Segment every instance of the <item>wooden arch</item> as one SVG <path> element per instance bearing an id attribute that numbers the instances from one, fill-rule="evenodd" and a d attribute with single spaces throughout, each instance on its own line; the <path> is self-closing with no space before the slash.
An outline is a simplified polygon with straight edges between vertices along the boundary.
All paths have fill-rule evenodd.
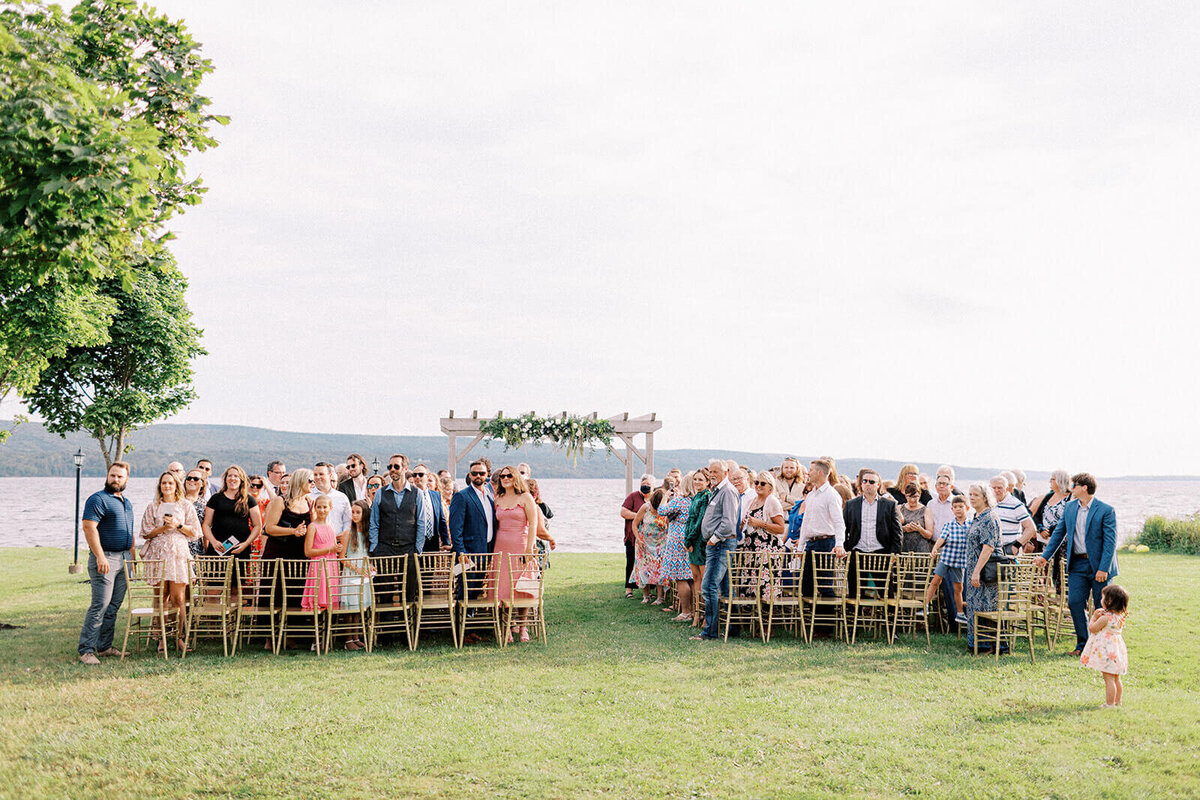
<path id="1" fill-rule="evenodd" d="M 635 459 L 642 461 L 646 472 L 654 473 L 654 433 L 663 426 L 654 413 L 631 418 L 629 412 L 607 418 L 613 424 L 616 436 L 624 445 L 623 451 L 610 446 L 609 450 L 625 465 L 626 493 L 632 492 L 635 478 Z M 455 412 L 450 409 L 449 416 L 440 420 L 441 431 L 448 436 L 448 458 L 447 469 L 457 478 L 457 464 L 484 438 L 480 430 L 481 423 L 489 418 L 480 418 L 476 409 L 469 418 L 455 416 Z M 472 436 L 471 440 L 461 451 L 457 449 L 457 438 L 461 436 Z M 644 435 L 644 449 L 639 449 L 635 442 L 635 436 Z M 496 418 L 503 417 L 503 411 L 497 411 Z M 598 419 L 597 412 L 592 412 L 592 419 Z"/>

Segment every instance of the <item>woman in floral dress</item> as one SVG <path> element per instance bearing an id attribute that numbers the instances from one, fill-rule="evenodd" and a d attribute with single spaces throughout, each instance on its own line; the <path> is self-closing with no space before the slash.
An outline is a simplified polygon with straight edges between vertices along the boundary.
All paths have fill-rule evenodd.
<path id="1" fill-rule="evenodd" d="M 665 587 L 662 576 L 662 561 L 666 538 L 666 520 L 659 515 L 659 507 L 666 495 L 666 491 L 660 488 L 653 492 L 648 503 L 639 510 L 633 524 L 636 538 L 635 547 L 636 560 L 635 575 L 636 582 L 643 592 L 643 602 L 661 606 L 664 601 Z M 651 603 L 651 587 L 657 587 L 657 598 Z"/>
<path id="2" fill-rule="evenodd" d="M 675 582 L 675 590 L 680 602 L 680 614 L 673 619 L 679 622 L 691 621 L 693 615 L 692 598 L 693 591 L 691 566 L 689 562 L 689 554 L 684 542 L 692 501 L 694 485 L 692 473 L 682 478 L 680 491 L 674 492 L 658 511 L 668 520 L 666 544 L 664 550 L 662 577 L 664 581 L 670 580 Z"/>
<path id="3" fill-rule="evenodd" d="M 182 636 L 186 611 L 186 592 L 192 578 L 192 556 L 188 541 L 200 538 L 201 526 L 193 504 L 184 498 L 183 488 L 174 473 L 164 472 L 159 478 L 155 500 L 146 507 L 142 520 L 141 531 L 144 542 L 140 552 L 143 560 L 163 563 L 160 568 L 156 563 L 147 570 L 148 584 L 166 583 L 162 593 L 168 608 L 173 606 L 177 613 L 177 643 L 181 651 L 185 646 Z M 166 643 L 162 642 L 159 647 L 165 649 Z"/>
<path id="4" fill-rule="evenodd" d="M 761 554 L 763 582 L 764 589 L 769 576 L 766 555 L 782 550 L 780 538 L 785 533 L 785 519 L 782 503 L 775 493 L 775 485 L 773 477 L 769 472 L 764 470 L 754 479 L 753 486 L 756 495 L 749 503 L 743 525 L 744 538 L 737 549 Z"/>
<path id="5" fill-rule="evenodd" d="M 964 581 L 963 596 L 967 621 L 967 650 L 974 652 L 975 622 L 975 612 L 994 611 L 998 609 L 998 583 L 983 583 L 980 578 L 981 571 L 993 552 L 1001 550 L 1001 538 L 999 524 L 994 513 L 996 503 L 995 498 L 989 487 L 981 483 L 975 483 L 970 486 L 968 499 L 977 514 L 969 526 L 967 534 L 967 564 L 971 572 L 968 580 Z M 979 653 L 991 653 L 991 647 L 979 649 Z"/>

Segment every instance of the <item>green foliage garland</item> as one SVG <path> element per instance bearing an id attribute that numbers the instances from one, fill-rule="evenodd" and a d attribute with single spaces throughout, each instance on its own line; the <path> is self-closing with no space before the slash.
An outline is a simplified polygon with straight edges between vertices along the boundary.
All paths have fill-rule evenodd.
<path id="1" fill-rule="evenodd" d="M 514 418 L 500 417 L 481 421 L 480 432 L 487 438 L 503 441 L 506 449 L 519 448 L 530 442 L 539 447 L 544 440 L 549 440 L 555 448 L 561 448 L 577 463 L 578 457 L 585 447 L 593 451 L 597 444 L 609 448 L 615 432 L 613 424 L 608 420 L 565 414 L 549 417 L 542 417 L 532 412 Z"/>

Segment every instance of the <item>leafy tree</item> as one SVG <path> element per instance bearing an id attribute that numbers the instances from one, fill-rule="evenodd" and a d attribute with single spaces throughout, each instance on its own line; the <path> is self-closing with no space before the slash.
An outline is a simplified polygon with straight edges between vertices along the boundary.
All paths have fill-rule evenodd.
<path id="1" fill-rule="evenodd" d="M 28 398 L 30 409 L 44 417 L 46 430 L 62 435 L 84 429 L 99 443 L 108 466 L 133 448 L 128 439 L 133 430 L 185 408 L 194 398 L 192 360 L 206 352 L 200 347 L 201 330 L 194 325 L 185 298 L 187 282 L 164 249 L 135 266 L 131 283 L 112 278 L 103 283 L 100 290 L 118 306 L 108 331 L 110 341 L 96 347 L 71 347 L 63 356 L 51 358 L 35 391 Z"/>
<path id="2" fill-rule="evenodd" d="M 66 17 L 61 9 L 38 2 L 6 4 L 0 12 L 0 262 L 0 399 L 13 390 L 27 396 L 51 359 L 63 356 L 69 348 L 102 345 L 114 310 L 111 288 L 100 294 L 100 285 L 114 278 L 129 290 L 139 264 L 153 266 L 161 260 L 138 255 L 159 252 L 171 235 L 162 227 L 180 207 L 199 202 L 204 187 L 185 175 L 184 157 L 217 144 L 207 131 L 212 124 L 226 124 L 228 118 L 207 114 L 208 99 L 198 94 L 201 78 L 213 69 L 183 26 L 129 0 L 81 0 Z"/>

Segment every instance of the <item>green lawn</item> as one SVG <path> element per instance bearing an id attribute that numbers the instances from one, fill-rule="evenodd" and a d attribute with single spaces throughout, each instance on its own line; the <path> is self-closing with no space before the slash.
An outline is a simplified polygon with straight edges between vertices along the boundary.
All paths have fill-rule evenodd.
<path id="1" fill-rule="evenodd" d="M 183 662 L 142 655 L 88 669 L 76 663 L 75 646 L 89 588 L 66 572 L 67 558 L 58 550 L 0 550 L 0 621 L 25 627 L 0 632 L 0 797 L 386 797 L 431 796 L 577 797 L 882 797 L 1127 798 L 1200 797 L 1200 560 L 1187 556 L 1121 554 L 1122 582 L 1131 592 L 1131 616 L 1125 632 L 1132 660 L 1122 709 L 1104 711 L 1100 676 L 1039 646 L 1034 666 L 1024 657 L 974 658 L 955 637 L 935 637 L 934 643 L 797 643 L 785 634 L 766 646 L 757 641 L 694 643 L 667 615 L 618 596 L 622 556 L 556 555 L 547 581 L 551 642 L 499 649 L 487 644 L 456 651 L 442 640 L 425 642 L 416 653 L 393 649 L 318 657 L 306 651 L 275 657 L 255 651 L 227 660 L 209 646 Z"/>

